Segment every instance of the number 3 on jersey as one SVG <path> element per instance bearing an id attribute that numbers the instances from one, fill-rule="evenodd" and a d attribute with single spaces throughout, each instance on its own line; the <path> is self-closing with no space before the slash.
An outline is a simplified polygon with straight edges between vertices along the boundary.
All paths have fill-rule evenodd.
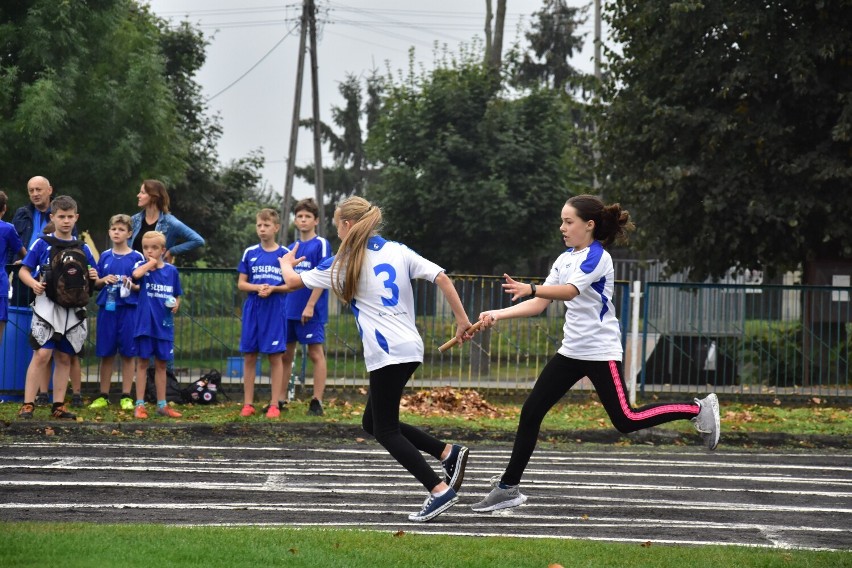
<path id="1" fill-rule="evenodd" d="M 385 263 L 374 266 L 374 274 L 381 279 L 381 274 L 386 274 L 388 276 L 382 281 L 385 288 L 391 291 L 391 297 L 387 298 L 383 296 L 381 298 L 383 306 L 390 307 L 397 305 L 399 301 L 399 288 L 395 283 L 396 275 L 396 271 L 392 265 Z"/>

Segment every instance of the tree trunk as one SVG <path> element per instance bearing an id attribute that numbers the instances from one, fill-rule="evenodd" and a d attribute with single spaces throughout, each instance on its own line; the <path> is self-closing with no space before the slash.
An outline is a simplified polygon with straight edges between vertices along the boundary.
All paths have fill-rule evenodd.
<path id="1" fill-rule="evenodd" d="M 493 40 L 490 47 L 487 51 L 487 64 L 494 70 L 500 70 L 502 63 L 502 56 L 503 34 L 505 21 L 506 7 L 506 0 L 498 0 L 496 18 L 493 33 Z"/>

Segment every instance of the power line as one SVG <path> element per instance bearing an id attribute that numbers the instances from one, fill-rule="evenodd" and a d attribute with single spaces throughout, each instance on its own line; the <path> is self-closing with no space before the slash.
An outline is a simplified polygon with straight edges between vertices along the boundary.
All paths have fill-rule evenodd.
<path id="1" fill-rule="evenodd" d="M 211 101 L 231 88 L 235 85 L 250 73 L 258 66 L 274 51 L 282 44 L 287 37 L 289 37 L 298 26 L 296 26 L 289 31 L 265 54 L 245 72 L 227 86 L 205 100 L 207 102 Z"/>

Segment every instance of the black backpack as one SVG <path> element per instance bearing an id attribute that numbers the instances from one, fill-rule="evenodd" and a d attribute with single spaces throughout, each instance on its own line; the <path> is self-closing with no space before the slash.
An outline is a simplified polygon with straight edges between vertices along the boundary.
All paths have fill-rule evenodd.
<path id="1" fill-rule="evenodd" d="M 221 375 L 217 370 L 212 370 L 184 389 L 183 393 L 185 402 L 199 404 L 213 404 L 217 402 L 217 396 L 219 392 L 225 395 L 224 391 L 220 391 L 221 382 Z"/>
<path id="2" fill-rule="evenodd" d="M 171 370 L 167 370 L 166 399 L 169 402 L 181 403 L 185 402 L 183 394 L 184 390 L 174 374 Z M 146 386 L 144 399 L 146 402 L 154 404 L 158 402 L 157 399 L 155 381 L 155 368 L 149 367 L 146 374 Z"/>
<path id="3" fill-rule="evenodd" d="M 59 239 L 53 236 L 45 236 L 41 238 L 50 245 L 49 260 L 45 273 L 45 292 L 48 298 L 60 306 L 67 308 L 83 308 L 88 305 L 93 287 L 88 271 L 88 259 L 83 249 L 83 241 L 77 240 L 67 241 Z"/>

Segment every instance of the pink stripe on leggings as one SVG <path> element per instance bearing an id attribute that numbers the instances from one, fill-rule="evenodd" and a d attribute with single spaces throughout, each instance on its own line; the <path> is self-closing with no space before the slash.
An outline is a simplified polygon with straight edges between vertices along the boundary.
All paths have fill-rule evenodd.
<path id="1" fill-rule="evenodd" d="M 622 386 L 623 382 L 620 378 L 617 366 L 615 361 L 609 361 L 611 374 L 618 397 L 620 406 L 625 417 L 633 421 L 639 421 L 657 416 L 662 414 L 673 413 L 686 413 L 697 415 L 700 409 L 696 405 L 688 404 L 681 404 L 661 405 L 639 412 L 635 412 L 630 406 Z"/>

